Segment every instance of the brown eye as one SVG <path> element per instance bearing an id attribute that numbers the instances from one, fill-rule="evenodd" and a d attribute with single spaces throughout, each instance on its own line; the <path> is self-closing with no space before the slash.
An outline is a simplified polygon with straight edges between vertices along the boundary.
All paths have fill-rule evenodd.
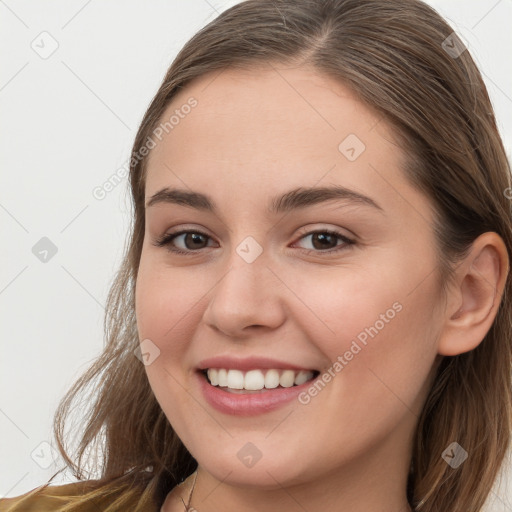
<path id="1" fill-rule="evenodd" d="M 176 233 L 167 234 L 155 241 L 154 245 L 161 247 L 166 246 L 169 251 L 182 254 L 190 253 L 206 247 L 207 242 L 210 237 L 204 233 L 190 230 L 188 231 L 183 231 Z M 184 247 L 176 246 L 176 239 Z"/>
<path id="2" fill-rule="evenodd" d="M 202 246 L 207 238 L 205 235 L 198 233 L 190 232 L 184 234 L 183 242 L 187 249 L 194 249 L 203 248 Z"/>
<path id="3" fill-rule="evenodd" d="M 192 254 L 208 247 L 208 242 L 212 238 L 208 235 L 198 231 L 188 230 L 167 234 L 154 242 L 154 245 L 161 247 L 166 247 L 170 252 L 187 255 Z M 299 239 L 302 240 L 311 236 L 312 248 L 303 248 L 303 250 L 309 253 L 331 253 L 340 251 L 346 249 L 350 246 L 355 244 L 355 241 L 350 239 L 339 232 L 327 230 L 317 230 L 304 235 Z"/>
<path id="4" fill-rule="evenodd" d="M 304 248 L 305 251 L 310 252 L 336 252 L 345 249 L 349 246 L 355 244 L 355 241 L 350 239 L 339 232 L 328 230 L 317 230 L 302 236 L 300 240 L 304 240 L 310 238 L 311 242 L 310 244 L 312 248 Z"/>
<path id="5" fill-rule="evenodd" d="M 312 236 L 312 244 L 315 249 L 323 250 L 321 249 L 329 249 L 337 246 L 338 239 L 334 235 L 326 233 L 314 233 Z"/>

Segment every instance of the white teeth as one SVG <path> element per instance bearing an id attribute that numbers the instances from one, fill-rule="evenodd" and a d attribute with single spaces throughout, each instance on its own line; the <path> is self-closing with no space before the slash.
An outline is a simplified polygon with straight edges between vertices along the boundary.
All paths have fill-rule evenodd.
<path id="1" fill-rule="evenodd" d="M 264 388 L 265 379 L 262 372 L 258 370 L 252 370 L 245 373 L 244 383 L 243 387 L 247 390 L 259 390 Z"/>
<path id="2" fill-rule="evenodd" d="M 285 388 L 293 386 L 295 377 L 295 374 L 293 370 L 286 370 L 281 374 L 280 379 L 280 385 Z"/>
<path id="3" fill-rule="evenodd" d="M 227 374 L 227 387 L 234 389 L 244 389 L 244 375 L 241 371 L 237 370 L 230 369 Z"/>
<path id="4" fill-rule="evenodd" d="M 267 371 L 265 376 L 264 385 L 266 389 L 273 389 L 279 386 L 280 380 L 279 374 L 278 370 L 277 370 L 272 369 Z"/>
<path id="5" fill-rule="evenodd" d="M 208 379 L 213 386 L 225 387 L 238 390 L 244 389 L 254 391 L 265 389 L 274 389 L 279 386 L 286 388 L 303 384 L 312 378 L 314 374 L 310 371 L 279 370 L 275 369 L 263 370 L 252 370 L 245 372 L 233 369 L 215 369 L 211 368 L 207 370 Z"/>
<path id="6" fill-rule="evenodd" d="M 222 387 L 227 387 L 228 383 L 227 376 L 227 370 L 223 369 L 218 369 L 220 370 L 213 370 L 212 374 L 217 374 L 217 377 L 218 385 Z M 208 375 L 210 378 L 210 370 L 208 370 Z"/>
<path id="7" fill-rule="evenodd" d="M 208 371 L 208 377 L 210 381 L 213 386 L 217 386 L 219 383 L 219 376 L 218 378 L 219 372 L 217 371 L 211 371 L 213 372 Z"/>
<path id="8" fill-rule="evenodd" d="M 295 378 L 294 384 L 296 385 L 300 385 L 308 381 L 312 376 L 311 372 L 304 371 L 300 371 Z"/>

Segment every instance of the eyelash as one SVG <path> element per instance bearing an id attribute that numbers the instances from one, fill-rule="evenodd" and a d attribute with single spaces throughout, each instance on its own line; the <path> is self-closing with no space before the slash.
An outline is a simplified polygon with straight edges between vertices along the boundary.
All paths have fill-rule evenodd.
<path id="1" fill-rule="evenodd" d="M 156 240 L 153 245 L 161 247 L 167 246 L 167 250 L 176 254 L 187 255 L 198 252 L 202 249 L 194 250 L 183 250 L 171 246 L 171 243 L 174 239 L 183 234 L 197 234 L 208 238 L 212 238 L 205 233 L 197 230 L 183 230 L 178 232 L 166 234 Z M 344 243 L 334 248 L 325 250 L 305 249 L 300 249 L 304 252 L 309 253 L 330 253 L 328 254 L 336 253 L 342 250 L 345 250 L 356 243 L 355 241 L 336 231 L 327 229 L 322 229 L 308 232 L 302 235 L 299 240 L 308 236 L 316 234 L 327 234 L 335 236 L 344 242 Z"/>

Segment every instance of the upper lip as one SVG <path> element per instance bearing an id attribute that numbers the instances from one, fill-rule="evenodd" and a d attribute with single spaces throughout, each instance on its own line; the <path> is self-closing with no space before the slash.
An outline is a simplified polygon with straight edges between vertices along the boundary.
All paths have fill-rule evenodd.
<path id="1" fill-rule="evenodd" d="M 314 370 L 313 368 L 294 364 L 284 361 L 263 357 L 235 358 L 231 356 L 218 356 L 202 360 L 198 365 L 198 369 L 202 371 L 211 368 L 236 369 L 242 371 L 247 371 L 255 369 L 285 369 L 309 371 Z"/>

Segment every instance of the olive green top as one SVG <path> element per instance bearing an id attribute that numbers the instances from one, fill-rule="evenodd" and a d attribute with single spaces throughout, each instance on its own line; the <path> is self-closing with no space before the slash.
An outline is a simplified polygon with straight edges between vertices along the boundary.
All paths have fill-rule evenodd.
<path id="1" fill-rule="evenodd" d="M 0 512 L 57 512 L 63 507 L 77 501 L 78 498 L 94 488 L 91 481 L 84 481 L 67 484 L 48 486 L 42 489 L 39 487 L 29 492 L 17 497 L 0 499 Z M 98 512 L 106 509 L 120 495 L 107 497 L 97 497 L 80 506 L 80 512 Z M 144 510 L 150 512 L 155 512 L 155 507 L 150 507 Z M 126 509 L 122 507 L 124 512 Z"/>

